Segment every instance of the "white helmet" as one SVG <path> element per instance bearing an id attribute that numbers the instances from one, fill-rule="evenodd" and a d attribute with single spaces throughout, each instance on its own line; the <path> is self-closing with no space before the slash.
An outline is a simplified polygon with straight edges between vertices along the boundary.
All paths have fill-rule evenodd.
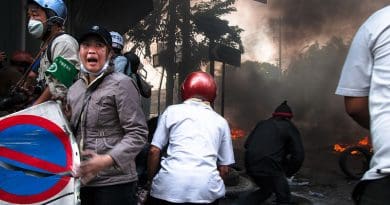
<path id="1" fill-rule="evenodd" d="M 117 48 L 121 50 L 123 49 L 124 43 L 123 37 L 117 32 L 113 31 L 111 31 L 110 34 L 111 34 L 112 42 L 112 46 L 113 48 Z"/>

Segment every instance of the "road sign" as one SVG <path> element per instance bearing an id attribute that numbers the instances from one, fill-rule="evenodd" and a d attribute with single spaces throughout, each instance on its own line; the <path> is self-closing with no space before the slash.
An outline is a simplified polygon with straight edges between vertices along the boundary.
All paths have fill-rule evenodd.
<path id="1" fill-rule="evenodd" d="M 0 205 L 3 202 L 13 204 L 13 203 L 20 204 L 46 203 L 68 195 L 74 195 L 75 181 L 68 173 L 74 165 L 75 160 L 78 161 L 74 156 L 74 143 L 69 136 L 69 132 L 57 123 L 45 117 L 45 113 L 42 114 L 43 108 L 40 109 L 14 115 L 0 119 L 0 174 L 1 178 L 0 189 Z M 42 116 L 30 114 L 35 112 L 40 113 Z M 51 107 L 46 104 L 45 108 L 50 110 Z M 58 111 L 54 106 L 54 111 Z M 74 202 L 73 197 L 70 201 Z"/>
<path id="2" fill-rule="evenodd" d="M 237 49 L 226 46 L 222 44 L 216 43 L 211 43 L 209 49 L 209 59 L 213 61 L 213 60 L 218 61 L 224 62 L 231 65 L 239 67 L 241 64 L 241 51 Z"/>

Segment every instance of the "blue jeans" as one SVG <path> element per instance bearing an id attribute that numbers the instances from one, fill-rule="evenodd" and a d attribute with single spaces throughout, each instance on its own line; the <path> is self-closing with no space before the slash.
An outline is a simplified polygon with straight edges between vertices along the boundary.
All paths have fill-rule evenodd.
<path id="1" fill-rule="evenodd" d="M 80 190 L 81 205 L 107 205 L 111 204 L 120 205 L 137 205 L 136 190 L 136 182 L 132 182 L 130 183 L 120 184 L 116 185 L 96 187 L 82 187 Z"/>

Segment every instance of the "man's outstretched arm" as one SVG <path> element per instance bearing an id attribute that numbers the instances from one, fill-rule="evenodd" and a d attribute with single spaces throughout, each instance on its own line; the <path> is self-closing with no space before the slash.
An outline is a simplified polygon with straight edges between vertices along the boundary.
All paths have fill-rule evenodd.
<path id="1" fill-rule="evenodd" d="M 349 116 L 361 126 L 367 129 L 369 129 L 370 123 L 370 119 L 368 105 L 368 97 L 350 97 L 346 96 L 344 97 L 345 109 Z"/>
<path id="2" fill-rule="evenodd" d="M 161 150 L 157 147 L 151 144 L 148 157 L 147 167 L 148 183 L 151 183 L 154 177 L 157 173 L 159 168 L 160 158 Z"/>

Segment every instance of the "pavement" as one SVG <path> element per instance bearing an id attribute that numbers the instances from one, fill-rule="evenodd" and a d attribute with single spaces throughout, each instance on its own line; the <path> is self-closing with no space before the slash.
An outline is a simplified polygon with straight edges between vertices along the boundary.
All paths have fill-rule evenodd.
<path id="1" fill-rule="evenodd" d="M 258 188 L 254 182 L 250 180 L 251 179 L 243 174 L 239 176 L 239 181 L 237 185 L 233 186 L 226 186 L 226 197 L 220 201 L 220 205 L 249 205 L 246 199 L 248 194 L 258 189 Z M 312 200 L 306 196 L 298 193 L 292 192 L 292 199 L 296 204 L 303 205 L 310 205 L 314 204 Z M 289 181 L 291 189 L 302 187 L 300 186 L 305 186 L 309 184 L 309 182 L 300 182 L 291 180 Z M 270 204 L 274 204 L 275 197 L 273 196 L 263 204 L 266 205 Z"/>
<path id="2" fill-rule="evenodd" d="M 313 174 L 313 171 L 309 171 L 310 175 L 302 175 L 302 174 L 307 174 L 305 169 L 300 173 L 298 174 L 289 182 L 293 201 L 298 205 L 353 205 L 353 202 L 351 198 L 351 193 L 354 187 L 358 182 L 358 180 L 354 180 L 348 179 L 340 173 L 327 170 L 317 170 L 317 174 Z M 241 173 L 239 183 L 235 186 L 226 186 L 226 197 L 220 201 L 220 205 L 250 205 L 250 203 L 241 201 L 247 194 L 259 188 L 244 174 Z M 273 196 L 263 204 L 268 205 L 274 204 L 275 197 Z"/>

